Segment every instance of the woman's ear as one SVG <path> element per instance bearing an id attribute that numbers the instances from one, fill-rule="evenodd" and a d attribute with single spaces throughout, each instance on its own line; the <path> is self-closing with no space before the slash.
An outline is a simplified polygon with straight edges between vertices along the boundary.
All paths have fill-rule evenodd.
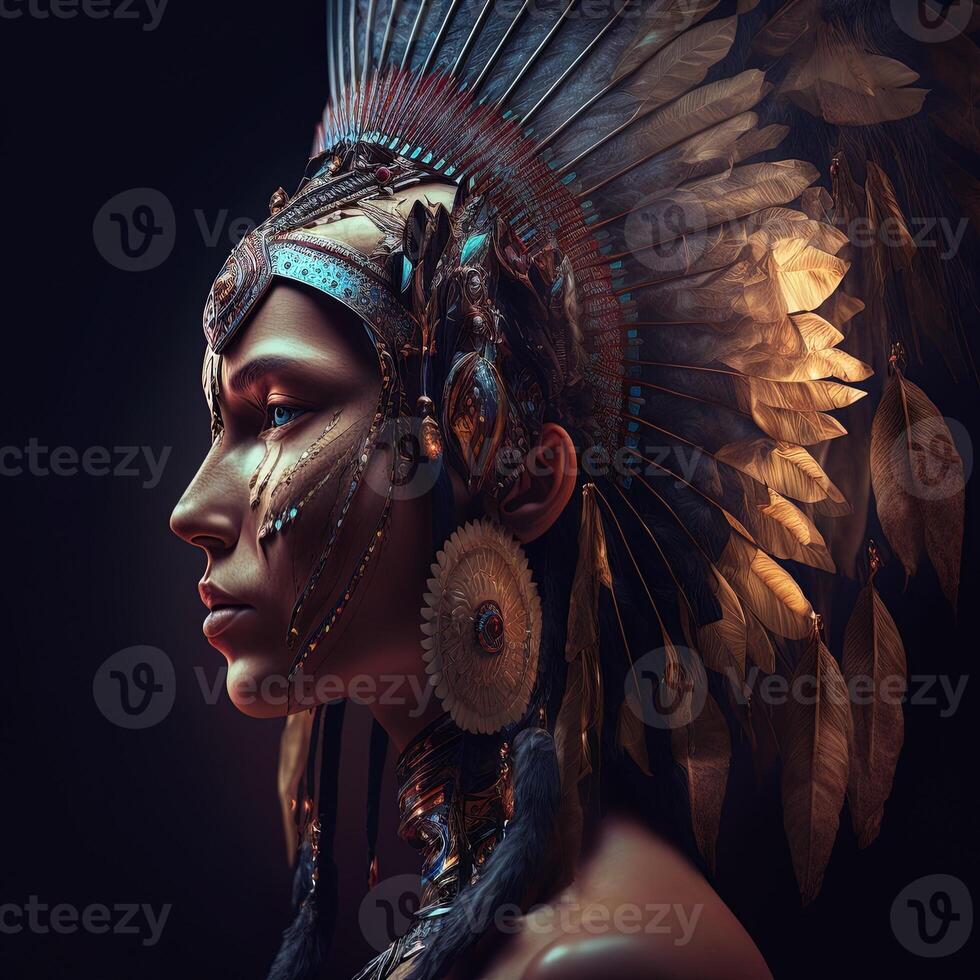
<path id="1" fill-rule="evenodd" d="M 544 534 L 556 521 L 567 505 L 575 489 L 577 478 L 577 464 L 575 447 L 567 431 L 556 423 L 545 423 L 538 444 L 527 454 L 524 472 L 499 505 L 499 519 L 523 544 L 532 541 Z"/>

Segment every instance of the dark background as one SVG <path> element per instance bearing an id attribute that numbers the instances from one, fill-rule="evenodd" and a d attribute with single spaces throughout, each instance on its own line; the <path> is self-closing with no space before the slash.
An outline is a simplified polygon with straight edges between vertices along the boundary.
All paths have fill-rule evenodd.
<path id="1" fill-rule="evenodd" d="M 202 695 L 194 667 L 212 684 L 223 662 L 200 635 L 201 608 L 195 590 L 202 559 L 168 533 L 168 515 L 208 445 L 207 419 L 200 392 L 201 310 L 208 287 L 230 248 L 228 229 L 240 216 L 262 220 L 270 194 L 280 183 L 292 190 L 302 170 L 325 92 L 322 1 L 247 5 L 233 0 L 170 0 L 158 30 L 146 32 L 139 21 L 0 19 L 2 233 L 3 446 L 127 446 L 173 447 L 162 481 L 150 490 L 138 478 L 0 476 L 3 527 L 2 834 L 0 841 L 0 903 L 144 903 L 173 906 L 159 945 L 146 949 L 137 935 L 0 935 L 0 975 L 7 980 L 71 975 L 102 978 L 263 977 L 288 916 L 289 877 L 274 785 L 280 723 L 250 721 L 231 708 L 223 693 L 213 706 Z M 720 846 L 719 888 L 756 938 L 778 977 L 858 976 L 898 969 L 915 976 L 966 977 L 975 940 L 948 960 L 916 959 L 897 943 L 888 921 L 892 901 L 905 885 L 926 874 L 953 874 L 972 884 L 976 861 L 976 698 L 971 683 L 958 713 L 945 719 L 936 704 L 908 705 L 906 740 L 880 841 L 859 853 L 845 817 L 820 899 L 800 911 L 778 811 L 765 795 L 726 824 Z M 954 624 L 929 566 L 905 590 L 895 562 L 879 582 L 905 640 L 912 674 L 969 675 L 976 659 L 977 494 L 970 483 L 959 620 Z M 175 665 L 176 701 L 165 721 L 144 731 L 127 731 L 104 718 L 92 694 L 93 676 L 107 656 L 137 644 L 163 649 Z M 96 248 L 92 221 L 109 198 L 133 188 L 159 189 L 174 206 L 176 242 L 171 257 L 149 272 L 120 272 Z M 364 886 L 365 711 L 349 712 L 339 850 L 344 887 L 337 977 L 351 974 L 371 953 L 357 922 Z M 952 385 L 939 363 L 910 372 L 950 416 L 976 431 L 977 391 L 973 381 Z M 394 838 L 393 787 L 387 786 L 382 826 L 383 874 L 409 869 L 412 861 Z M 207 245 L 200 227 L 224 220 L 219 244 Z"/>

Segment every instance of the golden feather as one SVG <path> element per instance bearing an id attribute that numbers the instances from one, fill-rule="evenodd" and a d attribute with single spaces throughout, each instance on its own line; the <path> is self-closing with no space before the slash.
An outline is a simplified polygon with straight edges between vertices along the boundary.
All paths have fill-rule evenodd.
<path id="1" fill-rule="evenodd" d="M 728 725 L 722 712 L 709 692 L 701 711 L 688 725 L 671 730 L 671 744 L 673 757 L 683 773 L 690 807 L 692 826 L 698 847 L 708 867 L 713 871 L 715 867 L 716 848 L 730 765 L 731 749 Z"/>
<path id="2" fill-rule="evenodd" d="M 818 894 L 837 833 L 849 772 L 850 715 L 847 688 L 837 663 L 815 632 L 794 674 L 791 690 L 803 690 L 787 701 L 782 749 L 783 764 L 782 789 L 784 825 L 803 902 L 807 904 Z"/>
<path id="3" fill-rule="evenodd" d="M 687 203 L 692 213 L 686 216 L 690 223 L 690 231 L 699 231 L 737 219 L 771 207 L 784 205 L 796 199 L 817 177 L 818 173 L 811 164 L 795 160 L 788 160 L 772 163 L 757 163 L 740 166 L 719 176 L 706 178 L 687 184 L 669 197 L 677 197 L 679 203 Z"/>
<path id="4" fill-rule="evenodd" d="M 753 130 L 738 138 L 733 153 L 733 162 L 738 163 L 778 147 L 789 132 L 789 127 L 779 124 L 772 124 L 761 129 Z"/>
<path id="5" fill-rule="evenodd" d="M 699 21 L 718 5 L 719 0 L 663 0 L 648 8 L 644 13 L 641 29 L 623 53 L 612 76 L 612 83 L 618 82 L 633 72 L 656 55 L 668 44 Z"/>
<path id="6" fill-rule="evenodd" d="M 721 616 L 718 620 L 699 626 L 693 622 L 685 604 L 679 604 L 689 646 L 698 650 L 706 666 L 727 676 L 734 670 L 738 678 L 744 678 L 747 637 L 746 617 L 737 596 L 731 586 L 714 566 L 709 584 L 721 610 Z"/>
<path id="7" fill-rule="evenodd" d="M 701 133 L 729 120 L 755 106 L 763 97 L 765 89 L 765 74 L 757 70 L 748 70 L 734 77 L 711 83 L 686 94 L 669 105 L 651 112 L 642 123 L 631 128 L 631 136 L 640 139 L 644 157 L 651 157 L 697 133 Z"/>
<path id="8" fill-rule="evenodd" d="M 803 639 L 812 630 L 813 610 L 794 579 L 764 552 L 746 541 L 741 535 L 732 534 L 718 562 L 718 568 L 742 601 L 759 620 L 776 634 L 793 639 Z"/>
<path id="9" fill-rule="evenodd" d="M 844 497 L 808 452 L 798 445 L 770 439 L 755 439 L 732 443 L 715 452 L 716 458 L 775 490 L 782 495 L 801 502 L 810 503 L 827 500 L 844 506 Z"/>
<path id="10" fill-rule="evenodd" d="M 775 13 L 753 40 L 753 49 L 759 54 L 772 58 L 779 58 L 786 54 L 805 37 L 820 21 L 821 0 L 787 0 Z"/>
<path id="11" fill-rule="evenodd" d="M 938 409 L 922 390 L 907 380 L 896 364 L 874 417 L 871 433 L 871 476 L 879 519 L 889 543 L 902 563 L 909 577 L 915 573 L 924 550 L 937 572 L 944 593 L 955 610 L 958 595 L 965 506 L 965 481 L 963 465 L 949 428 Z"/>
<path id="12" fill-rule="evenodd" d="M 660 106 L 674 100 L 702 81 L 712 67 L 727 56 L 735 39 L 737 17 L 732 17 L 700 25 L 686 32 L 644 63 L 621 87 L 621 91 L 643 101 L 645 108 Z"/>
<path id="13" fill-rule="evenodd" d="M 776 277 L 781 289 L 787 310 L 790 314 L 815 310 L 825 302 L 839 286 L 848 269 L 848 264 L 842 260 L 805 243 L 801 238 L 781 240 L 772 250 Z"/>
<path id="14" fill-rule="evenodd" d="M 646 727 L 642 719 L 642 709 L 637 700 L 636 692 L 631 691 L 621 705 L 618 713 L 617 740 L 621 748 L 629 755 L 644 774 L 651 775 L 646 740 Z"/>
<path id="15" fill-rule="evenodd" d="M 909 87 L 919 76 L 897 60 L 868 53 L 858 48 L 850 37 L 836 27 L 819 21 L 805 44 L 797 44 L 793 51 L 794 58 L 778 90 L 811 114 L 836 126 L 856 126 L 875 125 L 912 116 L 921 110 L 927 90 Z"/>
<path id="16" fill-rule="evenodd" d="M 885 172 L 873 161 L 868 160 L 865 186 L 870 232 L 875 241 L 883 245 L 877 251 L 886 253 L 891 265 L 898 269 L 909 269 L 917 252 L 917 247 L 907 226 L 903 210 L 899 204 L 893 184 Z"/>
<path id="17" fill-rule="evenodd" d="M 754 615 L 746 613 L 746 650 L 748 658 L 761 670 L 765 673 L 772 674 L 776 672 L 776 656 L 774 647 L 767 631 Z"/>
<path id="18" fill-rule="evenodd" d="M 831 416 L 817 412 L 788 411 L 759 403 L 750 399 L 748 406 L 753 421 L 766 435 L 783 441 L 809 446 L 846 435 L 846 429 Z"/>
<path id="19" fill-rule="evenodd" d="M 835 347 L 844 340 L 844 334 L 832 323 L 815 313 L 811 312 L 802 312 L 794 315 L 792 319 L 804 340 L 809 352 Z"/>
<path id="20" fill-rule="evenodd" d="M 876 839 L 880 830 L 884 805 L 891 791 L 896 766 L 904 738 L 904 721 L 902 703 L 907 685 L 907 668 L 904 648 L 896 626 L 874 585 L 874 574 L 877 568 L 877 556 L 872 553 L 872 577 L 860 593 L 845 630 L 842 663 L 843 673 L 854 696 L 852 700 L 853 748 L 847 792 L 854 829 L 861 847 L 866 847 Z"/>
<path id="21" fill-rule="evenodd" d="M 807 381 L 832 377 L 850 383 L 864 381 L 874 373 L 870 367 L 845 352 L 835 348 L 812 351 L 802 357 L 788 356 L 778 351 L 773 351 L 769 345 L 759 345 L 742 352 L 731 353 L 724 356 L 724 363 L 747 375 L 774 381 Z"/>
<path id="22" fill-rule="evenodd" d="M 791 560 L 832 573 L 835 567 L 823 537 L 811 519 L 790 501 L 770 488 L 766 488 L 768 500 L 754 503 L 748 510 L 746 518 L 753 537 L 766 552 L 779 559 Z"/>
<path id="23" fill-rule="evenodd" d="M 773 382 L 756 378 L 748 378 L 745 382 L 755 400 L 767 405 L 792 411 L 829 411 L 846 407 L 865 397 L 866 392 L 836 382 L 821 380 L 802 382 Z"/>

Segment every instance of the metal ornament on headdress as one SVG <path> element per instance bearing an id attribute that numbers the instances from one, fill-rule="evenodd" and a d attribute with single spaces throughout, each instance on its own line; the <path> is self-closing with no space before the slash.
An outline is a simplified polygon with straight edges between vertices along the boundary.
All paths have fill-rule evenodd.
<path id="1" fill-rule="evenodd" d="M 541 604 L 523 549 L 511 534 L 487 519 L 467 524 L 454 533 L 437 556 L 422 610 L 423 654 L 432 687 L 459 727 L 472 733 L 493 733 L 520 720 L 528 708 L 536 680 L 541 633 Z"/>

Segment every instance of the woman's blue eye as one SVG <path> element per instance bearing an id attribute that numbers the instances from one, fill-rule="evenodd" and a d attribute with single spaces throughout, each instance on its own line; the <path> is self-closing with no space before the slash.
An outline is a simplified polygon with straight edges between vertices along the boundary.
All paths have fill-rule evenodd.
<path id="1" fill-rule="evenodd" d="M 269 413 L 269 425 L 274 428 L 283 427 L 305 412 L 301 409 L 284 405 L 271 406 Z"/>

